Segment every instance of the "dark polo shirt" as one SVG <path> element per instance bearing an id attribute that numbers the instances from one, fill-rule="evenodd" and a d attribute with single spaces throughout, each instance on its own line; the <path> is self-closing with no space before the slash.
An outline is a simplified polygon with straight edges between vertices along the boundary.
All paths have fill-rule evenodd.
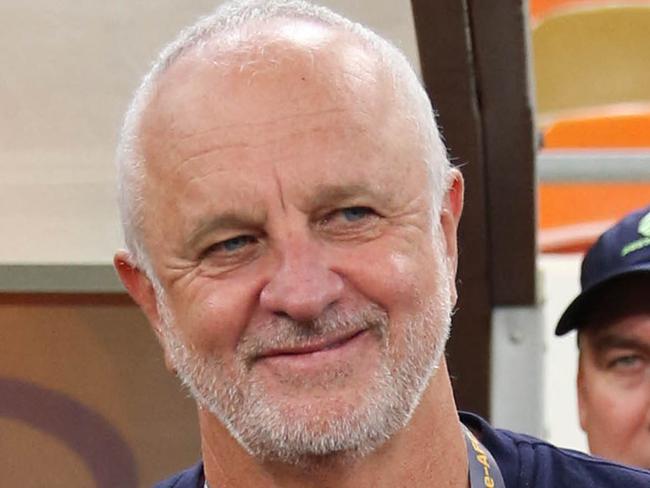
<path id="1" fill-rule="evenodd" d="M 558 448 L 548 443 L 526 435 L 517 434 L 506 430 L 492 428 L 489 424 L 479 417 L 469 413 L 460 413 L 461 421 L 475 433 L 482 443 L 493 455 L 503 476 L 507 488 L 650 488 L 650 471 L 621 465 L 575 451 Z M 204 479 L 202 462 L 156 485 L 155 488 L 203 488 Z"/>

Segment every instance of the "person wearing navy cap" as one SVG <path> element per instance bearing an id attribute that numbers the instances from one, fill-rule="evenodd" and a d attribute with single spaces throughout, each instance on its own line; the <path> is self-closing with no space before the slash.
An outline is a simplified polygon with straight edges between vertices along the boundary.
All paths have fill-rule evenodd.
<path id="1" fill-rule="evenodd" d="M 581 293 L 573 300 L 559 320 L 556 330 L 558 336 L 575 329 L 578 333 L 579 361 L 577 382 L 580 423 L 587 436 L 590 450 L 593 454 L 628 464 L 650 468 L 650 205 L 628 215 L 604 233 L 588 251 L 583 261 L 581 271 Z"/>

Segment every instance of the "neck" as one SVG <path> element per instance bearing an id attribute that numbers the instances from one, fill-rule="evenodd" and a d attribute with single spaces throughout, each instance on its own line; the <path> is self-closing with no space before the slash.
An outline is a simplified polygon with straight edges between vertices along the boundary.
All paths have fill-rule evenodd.
<path id="1" fill-rule="evenodd" d="M 260 462 L 247 453 L 212 414 L 203 410 L 199 411 L 203 456 L 206 477 L 211 487 L 306 487 L 310 488 L 385 487 L 401 486 L 422 487 L 466 488 L 468 484 L 468 465 L 466 448 L 460 423 L 457 414 L 446 366 L 443 361 L 431 381 L 409 424 L 373 453 L 359 459 L 330 458 L 316 461 L 308 466 L 290 466 L 278 463 Z"/>

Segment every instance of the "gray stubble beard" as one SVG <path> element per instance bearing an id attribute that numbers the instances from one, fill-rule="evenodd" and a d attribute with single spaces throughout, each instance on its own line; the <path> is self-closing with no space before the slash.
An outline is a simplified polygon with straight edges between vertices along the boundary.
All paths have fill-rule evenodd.
<path id="1" fill-rule="evenodd" d="M 381 339 L 383 360 L 368 381 L 368 387 L 360 404 L 348 406 L 342 414 L 328 416 L 319 410 L 319 404 L 299 407 L 269 401 L 263 385 L 246 378 L 247 366 L 245 361 L 238 361 L 236 371 L 230 372 L 217 357 L 203 354 L 184 342 L 176 326 L 161 286 L 156 286 L 164 338 L 170 357 L 179 377 L 200 406 L 215 415 L 246 451 L 257 459 L 306 466 L 333 459 L 353 459 L 365 456 L 378 448 L 409 422 L 441 360 L 450 329 L 451 306 L 447 286 L 442 286 L 421 312 L 408 322 L 392 326 L 405 328 L 405 344 L 401 357 L 396 348 L 388 342 L 389 318 L 385 311 L 372 303 L 362 311 L 345 314 L 336 311 L 327 312 L 313 323 L 316 333 L 326 333 L 352 327 L 367 326 Z M 295 329 L 304 330 L 304 324 L 285 324 L 280 329 L 279 341 L 296 340 Z"/>

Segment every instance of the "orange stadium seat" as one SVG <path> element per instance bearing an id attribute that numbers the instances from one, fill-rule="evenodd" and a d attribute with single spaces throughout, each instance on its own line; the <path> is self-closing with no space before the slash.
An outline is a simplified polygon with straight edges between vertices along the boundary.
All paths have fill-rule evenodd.
<path id="1" fill-rule="evenodd" d="M 529 11 L 531 19 L 534 22 L 564 10 L 583 7 L 587 8 L 592 7 L 598 7 L 622 5 L 641 4 L 649 4 L 649 0 L 560 0 L 530 0 L 529 5 Z"/>
<path id="2" fill-rule="evenodd" d="M 616 113 L 560 119 L 549 124 L 544 131 L 544 148 L 548 149 L 567 148 L 646 148 L 650 149 L 650 104 L 646 112 L 636 113 Z"/>
<path id="3" fill-rule="evenodd" d="M 650 203 L 650 183 L 646 182 L 576 182 L 558 183 L 554 182 L 539 185 L 539 229 L 538 244 L 541 252 L 584 252 L 597 238 L 605 230 L 623 215 Z"/>

